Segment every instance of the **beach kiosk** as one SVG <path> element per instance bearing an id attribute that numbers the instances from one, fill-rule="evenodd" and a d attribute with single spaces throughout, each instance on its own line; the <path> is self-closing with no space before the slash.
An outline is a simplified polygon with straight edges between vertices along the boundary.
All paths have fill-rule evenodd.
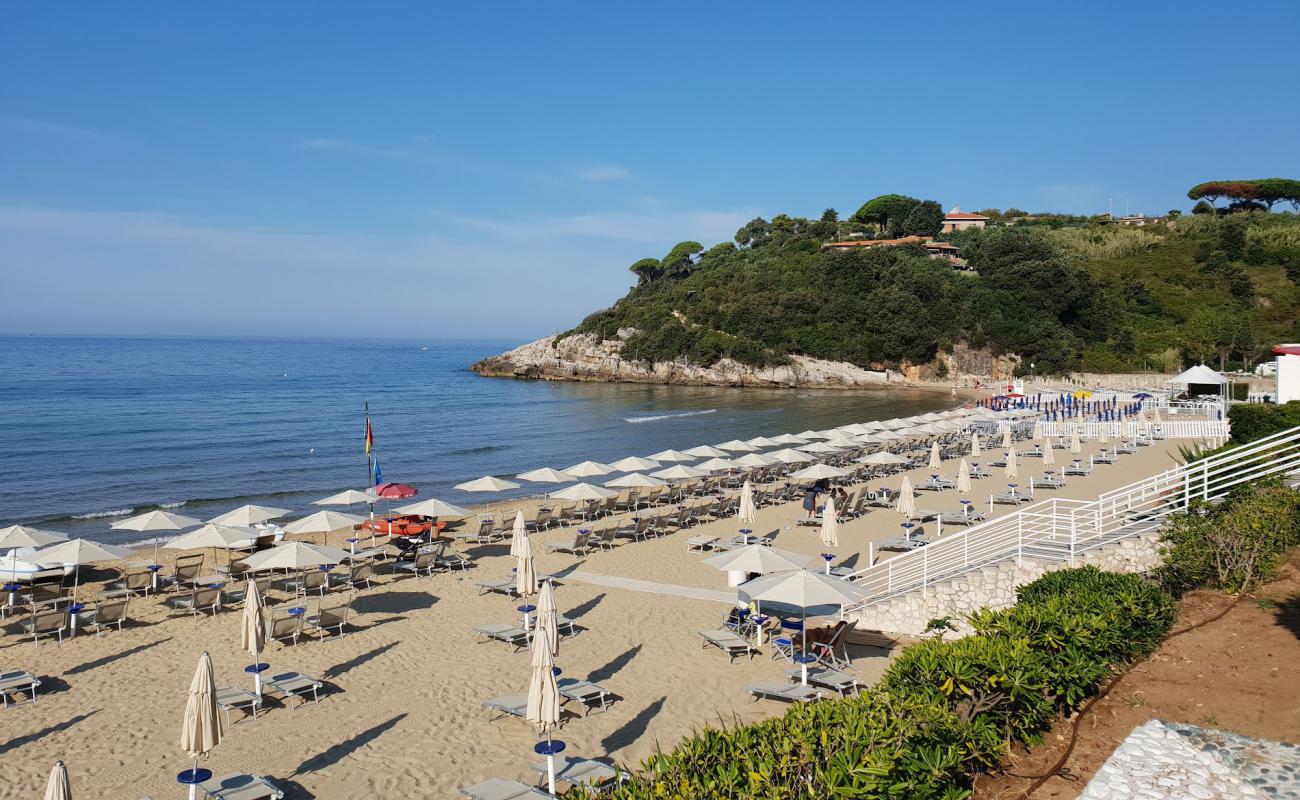
<path id="1" fill-rule="evenodd" d="M 1194 397 L 1210 395 L 1216 396 L 1226 405 L 1229 399 L 1230 385 L 1229 381 L 1218 373 L 1202 364 L 1191 367 L 1168 381 L 1171 385 L 1182 388 L 1189 397 Z"/>

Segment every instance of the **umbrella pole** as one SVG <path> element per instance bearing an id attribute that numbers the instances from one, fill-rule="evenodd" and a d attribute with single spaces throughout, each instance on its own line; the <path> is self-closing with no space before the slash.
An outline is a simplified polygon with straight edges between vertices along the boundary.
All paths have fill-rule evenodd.
<path id="1" fill-rule="evenodd" d="M 548 751 L 547 758 L 547 767 L 548 789 L 549 793 L 555 795 L 555 758 L 552 746 L 550 747 L 552 741 L 549 727 L 548 725 L 547 732 Z"/>

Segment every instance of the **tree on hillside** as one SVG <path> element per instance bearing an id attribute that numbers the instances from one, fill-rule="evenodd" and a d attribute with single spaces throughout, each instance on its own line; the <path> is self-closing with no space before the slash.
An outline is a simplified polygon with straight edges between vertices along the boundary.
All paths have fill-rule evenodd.
<path id="1" fill-rule="evenodd" d="M 906 217 L 920 201 L 916 198 L 895 194 L 880 195 L 868 201 L 853 214 L 852 221 L 875 224 L 888 231 L 889 235 L 895 235 L 897 229 L 901 228 Z"/>
<path id="2" fill-rule="evenodd" d="M 664 277 L 676 279 L 684 278 L 692 272 L 695 265 L 694 256 L 704 251 L 703 245 L 698 242 L 688 240 L 678 243 L 661 262 Z"/>
<path id="3" fill-rule="evenodd" d="M 1003 214 L 1004 219 L 1022 218 L 1029 216 L 1028 212 L 1015 207 L 1011 207 L 1004 211 Z"/>
<path id="4" fill-rule="evenodd" d="M 823 222 L 837 223 L 839 219 L 838 212 L 833 208 L 826 208 L 819 219 Z"/>
<path id="5" fill-rule="evenodd" d="M 1188 192 L 1188 197 L 1195 200 L 1206 199 L 1213 205 L 1220 198 L 1227 198 L 1232 201 L 1229 207 L 1229 211 L 1272 210 L 1274 205 L 1279 202 L 1286 202 L 1291 204 L 1293 208 L 1300 210 L 1300 181 L 1280 178 L 1267 178 L 1263 179 L 1204 182 L 1193 187 Z"/>
<path id="6" fill-rule="evenodd" d="M 644 258 L 634 263 L 629 268 L 638 278 L 638 285 L 643 285 L 654 281 L 663 276 L 663 270 L 660 261 L 654 258 Z"/>
<path id="7" fill-rule="evenodd" d="M 1215 209 L 1213 205 L 1205 199 L 1200 199 L 1194 206 L 1192 210 L 1193 215 L 1215 214 Z"/>
<path id="8" fill-rule="evenodd" d="M 1230 219 L 1222 223 L 1219 232 L 1219 247 L 1228 258 L 1233 261 L 1240 261 L 1245 256 L 1246 240 L 1245 223 L 1237 219 Z"/>
<path id="9" fill-rule="evenodd" d="M 929 200 L 916 203 L 905 219 L 902 226 L 904 235 L 912 235 L 930 237 L 937 236 L 942 228 L 945 215 L 941 206 L 936 201 Z"/>
<path id="10" fill-rule="evenodd" d="M 1003 217 L 1002 211 L 997 208 L 986 208 L 978 211 L 977 213 L 983 216 L 988 217 L 991 222 L 1000 222 Z"/>
<path id="11" fill-rule="evenodd" d="M 736 243 L 742 247 L 757 247 L 766 243 L 770 238 L 772 229 L 770 223 L 761 217 L 756 217 L 740 228 L 736 233 L 734 238 Z"/>
<path id="12" fill-rule="evenodd" d="M 1264 203 L 1270 212 L 1277 202 L 1287 202 L 1296 210 L 1300 210 L 1300 180 L 1273 178 L 1255 180 L 1257 200 Z"/>

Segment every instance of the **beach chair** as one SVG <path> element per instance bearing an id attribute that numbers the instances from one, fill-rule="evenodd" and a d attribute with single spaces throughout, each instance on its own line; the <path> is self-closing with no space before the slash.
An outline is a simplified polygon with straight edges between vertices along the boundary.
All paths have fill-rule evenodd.
<path id="1" fill-rule="evenodd" d="M 298 706 L 307 704 L 306 693 L 312 693 L 312 704 L 319 703 L 319 689 L 323 686 L 323 682 L 297 672 L 289 671 L 275 674 L 270 676 L 266 683 L 267 688 L 281 695 L 292 711 L 297 707 L 288 703 L 291 697 L 298 697 L 301 701 Z"/>
<path id="2" fill-rule="evenodd" d="M 26 592 L 26 601 L 33 612 L 57 609 L 71 601 L 66 594 L 66 588 L 60 583 L 36 583 L 30 585 Z"/>
<path id="3" fill-rule="evenodd" d="M 810 685 L 829 689 L 836 692 L 843 698 L 862 690 L 863 685 L 856 677 L 837 669 L 826 667 L 809 667 L 807 671 L 807 680 Z M 792 683 L 798 683 L 802 681 L 802 670 L 797 668 L 786 670 L 786 675 Z"/>
<path id="4" fill-rule="evenodd" d="M 237 709 L 246 710 L 252 719 L 256 718 L 260 700 L 259 696 L 251 691 L 237 687 L 217 687 L 215 699 L 217 706 L 225 713 L 227 725 L 231 724 L 231 709 Z"/>
<path id="5" fill-rule="evenodd" d="M 167 605 L 178 610 L 189 611 L 196 620 L 205 613 L 215 616 L 220 607 L 221 599 L 221 589 L 212 587 L 193 588 L 188 595 L 175 596 L 167 600 Z"/>
<path id="6" fill-rule="evenodd" d="M 479 642 L 496 641 L 510 645 L 516 652 L 528 647 L 531 641 L 531 636 L 529 632 L 514 624 L 486 624 L 477 626 L 473 630 L 480 637 Z"/>
<path id="7" fill-rule="evenodd" d="M 531 531 L 539 532 L 544 529 L 551 517 L 551 510 L 548 508 L 539 508 L 532 520 L 525 520 L 525 529 Z"/>
<path id="8" fill-rule="evenodd" d="M 372 588 L 372 582 L 374 575 L 374 564 L 370 562 L 359 562 L 350 564 L 346 575 L 334 576 L 338 579 L 330 583 L 330 589 L 342 588 L 346 587 L 355 591 L 363 587 L 367 589 Z"/>
<path id="9" fill-rule="evenodd" d="M 687 540 L 687 547 L 688 551 L 705 552 L 711 549 L 719 541 L 718 537 L 712 536 L 697 536 Z"/>
<path id="10" fill-rule="evenodd" d="M 1055 476 L 1049 473 L 1040 478 L 1031 478 L 1030 483 L 1031 489 L 1041 488 L 1052 489 L 1059 489 L 1065 487 L 1066 483 L 1063 479 Z"/>
<path id="11" fill-rule="evenodd" d="M 749 641 L 742 638 L 733 631 L 725 630 L 700 631 L 704 647 L 713 646 L 718 648 L 728 656 L 730 665 L 739 656 L 749 656 L 751 660 L 758 651 Z"/>
<path id="12" fill-rule="evenodd" d="M 615 535 L 617 529 L 613 526 L 608 526 L 599 532 L 598 546 L 603 550 L 610 550 L 614 549 L 617 543 Z M 594 538 L 598 534 L 593 534 Z"/>
<path id="13" fill-rule="evenodd" d="M 557 782 L 561 781 L 576 786 L 583 786 L 598 793 L 607 786 L 630 778 L 630 773 L 616 767 L 597 760 L 566 756 L 556 758 L 555 775 Z M 548 763 L 543 761 L 532 765 L 531 770 L 542 776 L 548 775 Z"/>
<path id="14" fill-rule="evenodd" d="M 293 591 L 296 597 L 300 596 L 305 600 L 309 593 L 314 591 L 323 597 L 329 587 L 329 573 L 320 569 L 303 570 L 296 577 L 285 580 L 282 584 L 284 589 Z"/>
<path id="15" fill-rule="evenodd" d="M 444 569 L 449 571 L 467 569 L 475 565 L 473 559 L 451 550 L 448 542 L 440 540 L 432 549 L 435 570 Z"/>
<path id="16" fill-rule="evenodd" d="M 171 585 L 176 592 L 192 588 L 193 581 L 201 575 L 204 558 L 204 554 L 198 553 L 179 556 L 175 561 L 173 574 L 162 579 L 164 583 Z"/>
<path id="17" fill-rule="evenodd" d="M 574 520 L 575 504 L 571 503 L 559 507 L 555 510 L 547 525 L 548 528 L 561 527 L 565 527 L 571 524 Z"/>
<path id="18" fill-rule="evenodd" d="M 486 781 L 468 786 L 460 787 L 459 791 L 462 796 L 471 800 L 529 800 L 533 798 L 553 798 L 552 795 L 535 786 L 531 786 L 518 781 L 492 778 Z"/>
<path id="19" fill-rule="evenodd" d="M 268 638 L 283 643 L 287 641 L 293 644 L 297 645 L 302 629 L 302 615 L 289 614 L 289 609 L 280 609 L 272 612 L 268 630 Z"/>
<path id="20" fill-rule="evenodd" d="M 495 518 L 490 516 L 480 517 L 477 528 L 469 528 L 455 533 L 453 538 L 477 544 L 487 544 L 493 542 L 499 536 Z"/>
<path id="21" fill-rule="evenodd" d="M 602 712 L 607 710 L 614 695 L 607 689 L 595 683 L 588 681 L 569 678 L 562 678 L 557 683 L 561 697 L 578 703 L 582 710 L 582 714 L 585 718 L 593 708 L 599 707 Z"/>
<path id="22" fill-rule="evenodd" d="M 476 583 L 480 590 L 480 594 L 494 593 L 503 594 L 509 597 L 517 596 L 515 577 L 505 579 L 496 582 L 488 581 L 481 581 Z"/>
<path id="23" fill-rule="evenodd" d="M 422 574 L 427 577 L 434 573 L 436 566 L 436 558 L 433 552 L 425 551 L 416 553 L 412 560 L 398 560 L 394 561 L 391 568 L 394 573 L 399 571 L 410 572 L 414 577 Z"/>
<path id="24" fill-rule="evenodd" d="M 547 552 L 566 552 L 575 555 L 584 555 L 587 551 L 589 544 L 590 532 L 584 530 L 577 533 L 570 539 L 554 542 L 546 543 L 545 548 Z"/>
<path id="25" fill-rule="evenodd" d="M 321 604 L 316 615 L 307 617 L 304 621 L 304 625 L 318 633 L 321 641 L 340 638 L 345 635 L 344 630 L 347 624 L 348 613 L 350 609 L 351 597 L 344 600 L 335 600 L 328 604 Z M 328 635 L 331 630 L 336 631 L 334 636 Z"/>
<path id="26" fill-rule="evenodd" d="M 745 690 L 751 695 L 753 700 L 768 699 L 791 703 L 798 702 L 803 703 L 814 702 L 822 699 L 822 689 L 812 685 L 772 683 L 749 684 Z"/>
<path id="27" fill-rule="evenodd" d="M 35 703 L 37 699 L 37 689 L 41 683 L 40 679 L 30 672 L 19 670 L 11 670 L 7 671 L 0 671 L 0 700 L 6 709 L 11 703 L 10 696 L 30 693 L 30 701 L 23 702 Z"/>
<path id="28" fill-rule="evenodd" d="M 83 626 L 93 627 L 96 635 L 101 637 L 114 626 L 120 631 L 127 620 L 128 598 L 101 600 L 92 610 L 81 612 L 78 616 L 78 623 Z"/>
<path id="29" fill-rule="evenodd" d="M 20 626 L 23 631 L 32 635 L 34 643 L 39 644 L 41 636 L 55 636 L 61 645 L 64 631 L 68 626 L 68 613 L 66 609 L 58 609 L 48 608 L 43 610 L 35 610 L 28 618 L 19 621 Z"/>
<path id="30" fill-rule="evenodd" d="M 619 526 L 614 533 L 615 538 L 627 538 L 636 541 L 641 541 L 649 538 L 649 531 L 650 525 L 653 520 L 653 517 L 641 517 L 631 524 Z"/>
<path id="31" fill-rule="evenodd" d="M 595 519 L 599 515 L 601 504 L 601 500 L 592 499 L 584 502 L 582 508 L 575 511 L 575 516 L 581 519 L 585 522 L 589 522 Z"/>
<path id="32" fill-rule="evenodd" d="M 126 573 L 118 581 L 110 582 L 106 587 L 109 593 L 115 592 L 136 595 L 147 596 L 153 589 L 153 573 L 148 570 L 140 570 Z"/>
<path id="33" fill-rule="evenodd" d="M 896 536 L 878 540 L 875 544 L 875 550 L 907 551 L 918 549 L 928 544 L 929 540 L 925 537 L 924 532 L 919 526 L 911 536 Z"/>
<path id="34" fill-rule="evenodd" d="M 199 785 L 210 800 L 282 800 L 284 792 L 278 788 L 267 778 L 260 776 L 236 774 L 231 774 L 211 779 Z"/>
<path id="35" fill-rule="evenodd" d="M 856 627 L 856 621 L 847 621 L 841 620 L 836 622 L 829 637 L 824 641 L 814 641 L 810 639 L 808 646 L 810 653 L 816 657 L 818 662 L 830 668 L 839 669 L 851 669 L 851 662 L 848 655 L 846 643 L 848 638 Z"/>
<path id="36" fill-rule="evenodd" d="M 611 496 L 603 501 L 599 514 L 601 516 L 611 516 L 615 514 L 617 510 L 617 506 L 618 496 Z"/>

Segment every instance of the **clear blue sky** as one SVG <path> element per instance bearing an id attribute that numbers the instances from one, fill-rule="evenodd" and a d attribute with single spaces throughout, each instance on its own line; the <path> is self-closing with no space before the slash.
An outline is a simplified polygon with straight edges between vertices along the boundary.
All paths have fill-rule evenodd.
<path id="1" fill-rule="evenodd" d="M 1186 187 L 1207 178 L 1300 177 L 1300 95 L 1293 66 L 1300 3 L 1237 3 L 591 3 L 10 3 L 0 33 L 0 332 L 187 333 L 532 337 L 562 329 L 621 295 L 632 280 L 625 266 L 685 239 L 720 242 L 753 215 L 818 214 L 829 205 L 848 213 L 874 194 L 897 191 L 971 209 L 990 206 L 1086 213 L 1115 209 L 1152 212 L 1187 206 Z"/>

